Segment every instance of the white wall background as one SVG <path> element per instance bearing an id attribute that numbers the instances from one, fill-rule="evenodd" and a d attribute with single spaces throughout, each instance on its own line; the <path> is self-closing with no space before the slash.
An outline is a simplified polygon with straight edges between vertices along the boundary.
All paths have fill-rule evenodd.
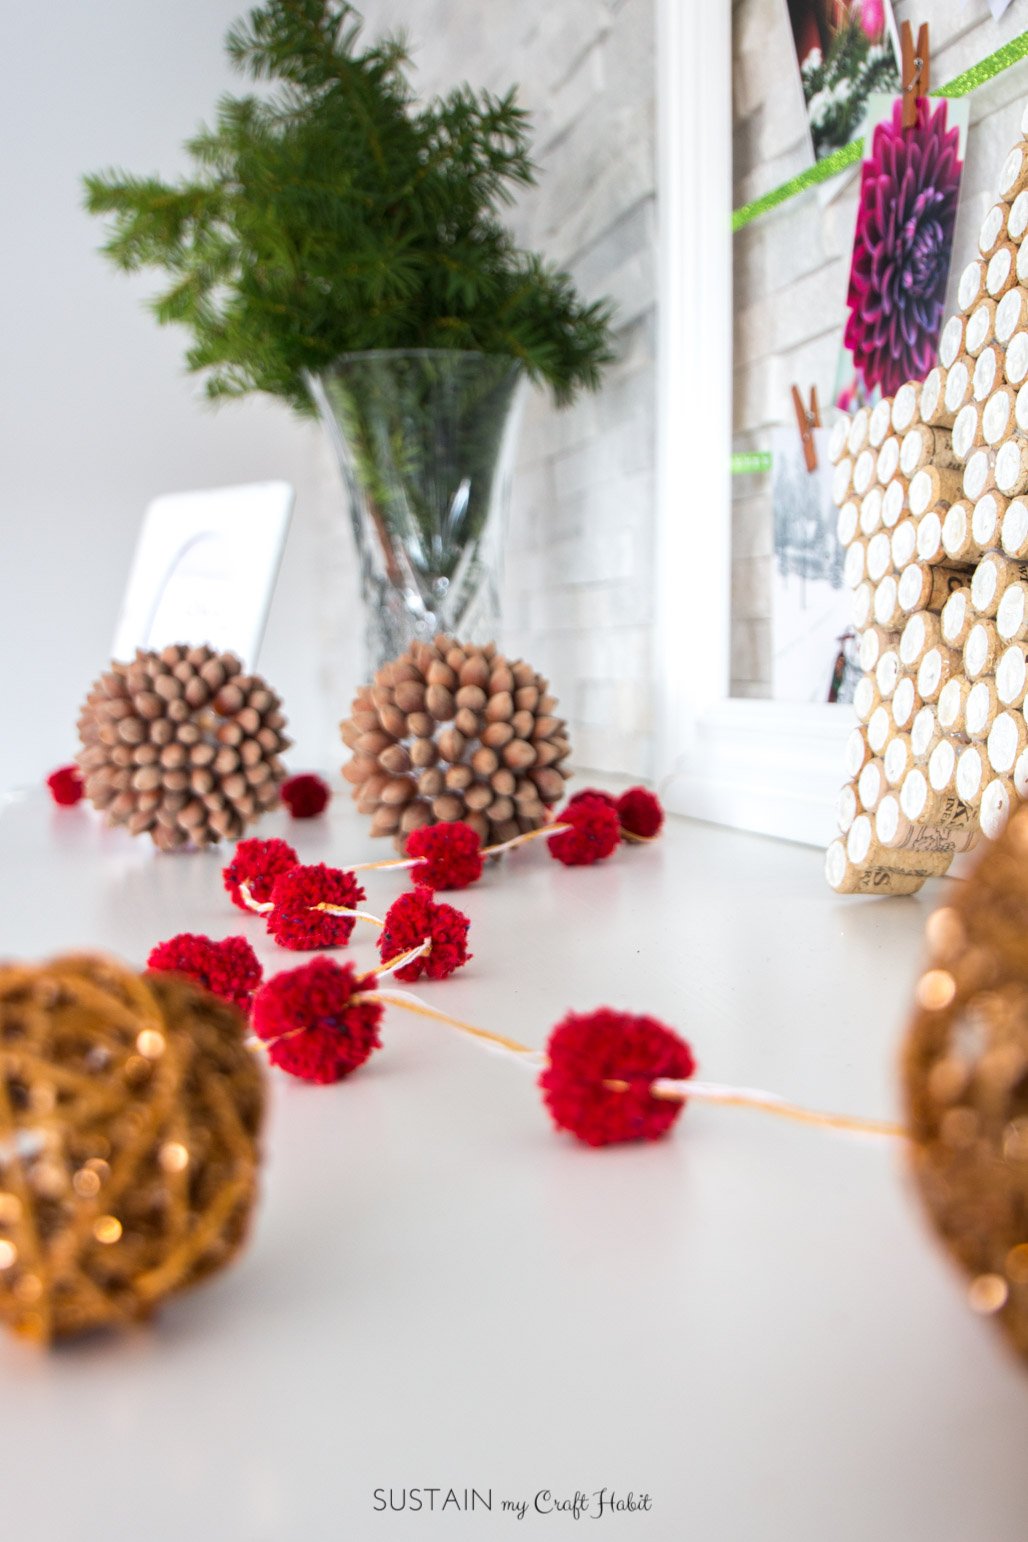
<path id="1" fill-rule="evenodd" d="M 239 88 L 223 59 L 221 39 L 245 0 L 54 0 L 49 6 L 21 6 L 7 31 L 8 69 L 0 106 L 0 141 L 5 147 L 0 283 L 4 390 L 0 421 L 0 676 L 4 701 L 0 738 L 0 786 L 35 780 L 73 751 L 76 707 L 105 661 L 141 513 L 152 495 L 178 489 L 284 476 L 299 496 L 260 665 L 286 701 L 296 741 L 293 764 L 337 764 L 336 727 L 361 669 L 356 593 L 335 471 L 317 429 L 297 424 L 277 403 L 253 401 L 210 412 L 180 365 L 185 334 L 158 327 L 138 303 L 147 285 L 114 272 L 96 253 L 101 227 L 81 211 L 80 174 L 109 164 L 172 175 L 183 165 L 179 146 L 224 90 Z M 572 722 L 579 764 L 642 773 L 649 767 L 653 486 L 653 24 L 650 0 L 385 0 L 365 7 L 371 29 L 405 24 L 418 44 L 419 86 L 427 93 L 463 80 L 499 88 L 519 80 L 524 103 L 536 113 L 542 183 L 516 214 L 518 233 L 570 267 L 589 296 L 611 292 L 619 302 L 621 358 L 601 394 L 558 416 L 539 396 L 527 410 L 511 537 L 507 643 L 550 673 Z"/>

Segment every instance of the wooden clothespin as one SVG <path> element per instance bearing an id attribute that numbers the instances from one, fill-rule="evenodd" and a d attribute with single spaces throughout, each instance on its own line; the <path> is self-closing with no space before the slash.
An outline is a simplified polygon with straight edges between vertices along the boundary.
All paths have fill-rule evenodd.
<path id="1" fill-rule="evenodd" d="M 915 49 L 910 21 L 903 21 L 901 28 L 901 61 L 903 104 L 902 121 L 904 127 L 913 127 L 917 120 L 917 99 L 928 95 L 930 90 L 930 48 L 928 23 L 921 23 Z"/>
<path id="2" fill-rule="evenodd" d="M 818 464 L 816 447 L 813 430 L 821 427 L 821 422 L 816 387 L 811 388 L 809 408 L 805 404 L 797 386 L 793 385 L 791 389 L 792 398 L 803 449 L 806 467 L 809 472 L 816 471 Z"/>

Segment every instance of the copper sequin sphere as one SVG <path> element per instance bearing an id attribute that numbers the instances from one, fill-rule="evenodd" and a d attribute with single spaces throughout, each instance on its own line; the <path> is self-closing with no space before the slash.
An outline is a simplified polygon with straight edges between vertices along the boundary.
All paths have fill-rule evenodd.
<path id="1" fill-rule="evenodd" d="M 262 1066 L 244 1045 L 244 1019 L 231 1007 L 177 976 L 137 974 L 101 957 L 67 957 L 44 964 L 0 968 L 0 1319 L 25 1337 L 42 1341 L 146 1317 L 163 1297 L 188 1286 L 229 1263 L 245 1236 L 255 1196 L 258 1164 L 257 1140 L 264 1099 Z"/>
<path id="2" fill-rule="evenodd" d="M 275 806 L 285 769 L 279 757 L 288 746 L 280 700 L 259 676 L 245 674 L 237 657 L 205 647 L 172 646 L 157 652 L 138 651 L 131 663 L 114 663 L 92 686 L 77 723 L 82 747 L 77 760 L 84 776 L 86 794 L 112 825 L 125 825 L 132 834 L 148 833 L 162 850 L 235 839 L 263 812 Z"/>
<path id="3" fill-rule="evenodd" d="M 968 1296 L 974 1311 L 998 1317 L 1019 1353 L 1028 1360 L 1028 810 L 1018 811 L 966 883 L 954 886 L 948 905 L 929 919 L 927 934 L 931 958 L 917 988 L 917 1009 L 905 1044 L 904 1075 L 913 1165 L 920 1192 L 941 1239 L 970 1277 Z"/>
<path id="4" fill-rule="evenodd" d="M 354 699 L 350 717 L 342 724 L 342 738 L 354 755 L 343 768 L 359 810 L 372 816 L 372 835 L 392 835 L 401 850 L 409 832 L 426 824 L 464 820 L 475 829 L 484 844 L 503 841 L 544 824 L 550 807 L 561 799 L 568 774 L 563 768 L 570 749 L 564 720 L 555 715 L 557 706 L 546 681 L 525 661 L 505 659 L 492 645 L 461 644 L 441 634 L 431 644 L 416 642 L 396 660 L 384 665 Z"/>

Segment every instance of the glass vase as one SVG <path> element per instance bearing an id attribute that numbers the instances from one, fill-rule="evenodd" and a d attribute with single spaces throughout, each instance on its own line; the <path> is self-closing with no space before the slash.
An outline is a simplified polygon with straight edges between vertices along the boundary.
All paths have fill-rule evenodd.
<path id="1" fill-rule="evenodd" d="M 372 670 L 406 649 L 411 642 L 444 632 L 465 641 L 492 641 L 498 627 L 505 527 L 520 397 L 521 366 L 510 357 L 450 350 L 368 351 L 346 355 L 310 382 L 311 392 L 337 453 L 348 492 L 365 608 L 367 659 Z"/>

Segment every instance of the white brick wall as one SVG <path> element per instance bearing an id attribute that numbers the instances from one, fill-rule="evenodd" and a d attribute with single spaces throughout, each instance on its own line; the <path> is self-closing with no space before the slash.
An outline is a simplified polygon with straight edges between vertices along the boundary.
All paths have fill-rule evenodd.
<path id="1" fill-rule="evenodd" d="M 533 393 L 524 413 L 507 554 L 504 643 L 549 675 L 569 720 L 577 765 L 644 776 L 652 770 L 653 655 L 655 186 L 653 0 L 520 0 L 517 5 L 477 0 L 384 0 L 365 12 L 375 32 L 402 28 L 410 35 L 419 92 L 429 96 L 461 81 L 500 92 L 516 82 L 521 103 L 532 113 L 539 185 L 526 193 L 512 217 L 518 239 L 568 268 L 585 296 L 615 299 L 619 358 L 599 392 L 558 413 L 542 393 Z M 359 674 L 359 645 L 350 609 L 354 585 L 347 558 L 348 531 L 325 529 L 327 560 L 321 607 L 326 686 L 341 705 L 344 684 Z"/>

